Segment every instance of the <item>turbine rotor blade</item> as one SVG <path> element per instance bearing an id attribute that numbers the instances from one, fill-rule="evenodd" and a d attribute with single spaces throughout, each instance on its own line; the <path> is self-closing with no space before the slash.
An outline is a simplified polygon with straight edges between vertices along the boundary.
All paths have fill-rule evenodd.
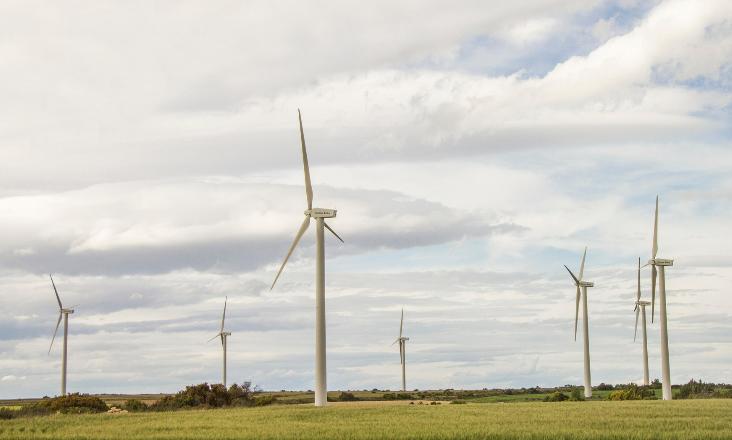
<path id="1" fill-rule="evenodd" d="M 576 307 L 575 328 L 575 342 L 577 337 L 578 319 L 578 315 L 580 299 L 581 294 L 579 285 L 577 286 L 576 303 Z"/>
<path id="2" fill-rule="evenodd" d="M 223 334 L 220 334 L 221 340 L 222 347 L 224 344 L 224 338 Z"/>
<path id="3" fill-rule="evenodd" d="M 638 266 L 638 270 L 637 289 L 637 301 L 640 301 L 641 295 L 641 278 L 640 273 L 641 265 L 640 267 L 641 259 L 639 258 Z M 637 305 L 636 303 L 636 307 L 637 309 Z"/>
<path id="4" fill-rule="evenodd" d="M 207 341 L 207 343 L 211 342 L 213 340 L 217 337 L 221 336 L 223 339 L 223 335 L 222 337 L 221 333 L 218 334 L 214 336 L 214 337 Z"/>
<path id="5" fill-rule="evenodd" d="M 655 300 L 656 281 L 657 275 L 657 270 L 655 265 L 653 265 L 652 268 L 652 319 L 652 323 L 654 322 Z"/>
<path id="6" fill-rule="evenodd" d="M 571 269 L 570 271 L 566 265 L 563 267 L 565 267 L 574 280 L 577 286 L 579 287 L 579 281 L 574 275 L 571 271 Z"/>
<path id="7" fill-rule="evenodd" d="M 300 109 L 298 109 L 298 113 L 300 128 L 303 158 L 305 181 L 307 201 L 308 210 L 312 209 L 313 192 L 312 189 L 310 177 L 309 168 L 304 137 L 304 134 L 301 116 Z"/>
<path id="8" fill-rule="evenodd" d="M 327 225 L 328 224 L 324 222 L 324 226 L 337 238 L 343 243 L 345 243 L 344 242 L 332 228 Z"/>
<path id="9" fill-rule="evenodd" d="M 583 258 L 580 271 L 579 272 L 578 280 L 582 280 L 583 276 L 583 272 L 585 261 L 587 248 L 586 246 L 583 256 Z"/>
<path id="10" fill-rule="evenodd" d="M 400 324 L 399 338 L 403 337 L 402 336 L 403 317 L 403 307 L 402 310 Z"/>
<path id="11" fill-rule="evenodd" d="M 640 310 L 641 309 L 636 306 L 636 312 L 635 327 L 634 338 L 634 342 L 636 339 L 637 333 L 638 319 Z"/>
<path id="12" fill-rule="evenodd" d="M 301 238 L 309 226 L 311 216 L 306 216 L 306 217 L 286 257 L 283 262 L 283 263 L 270 289 L 272 290 L 281 273 L 290 257 L 293 251 Z"/>
<path id="13" fill-rule="evenodd" d="M 403 341 L 400 341 L 399 347 L 400 349 L 400 364 L 403 364 Z"/>
<path id="14" fill-rule="evenodd" d="M 226 307 L 227 297 L 225 297 L 225 306 L 223 312 L 221 328 L 220 332 L 223 332 L 224 326 L 225 317 Z"/>
<path id="15" fill-rule="evenodd" d="M 658 249 L 658 234 L 657 236 L 658 228 L 658 197 L 657 195 L 656 202 L 655 218 L 654 225 L 654 232 L 653 241 L 652 254 L 652 258 L 655 259 Z"/>
<path id="16" fill-rule="evenodd" d="M 397 343 L 398 341 L 399 343 L 401 339 L 399 337 L 397 340 L 390 345 L 390 347 Z"/>
<path id="17" fill-rule="evenodd" d="M 60 310 L 64 308 L 63 307 L 58 293 L 54 282 L 51 275 L 49 273 L 49 276 L 51 279 L 54 290 L 56 295 Z"/>
<path id="18" fill-rule="evenodd" d="M 51 349 L 61 321 L 63 314 L 61 313 L 60 312 L 59 316 L 52 339 L 48 352 L 50 356 L 50 353 Z"/>

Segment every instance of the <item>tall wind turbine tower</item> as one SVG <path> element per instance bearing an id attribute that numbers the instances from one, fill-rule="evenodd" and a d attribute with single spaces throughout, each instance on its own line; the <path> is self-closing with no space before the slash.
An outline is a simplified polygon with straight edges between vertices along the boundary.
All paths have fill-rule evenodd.
<path id="1" fill-rule="evenodd" d="M 66 395 L 67 358 L 67 348 L 68 326 L 68 315 L 74 313 L 73 307 L 66 309 L 64 309 L 51 275 L 49 275 L 56 295 L 59 307 L 59 316 L 52 340 L 48 352 L 49 355 L 62 318 L 63 316 L 64 322 L 63 353 L 62 358 L 61 392 L 61 396 Z"/>
<path id="2" fill-rule="evenodd" d="M 565 264 L 565 266 L 575 282 L 577 287 L 576 300 L 575 338 L 576 342 L 577 332 L 578 317 L 580 298 L 582 298 L 583 312 L 583 325 L 584 347 L 584 392 L 585 398 L 590 398 L 592 394 L 590 364 L 588 322 L 587 291 L 587 287 L 594 287 L 594 283 L 582 280 L 587 248 L 585 248 L 582 262 L 578 277 L 577 278 Z"/>
<path id="3" fill-rule="evenodd" d="M 399 343 L 400 353 L 400 357 L 402 369 L 402 391 L 406 391 L 405 372 L 405 356 L 406 342 L 410 338 L 402 337 L 403 317 L 403 307 L 401 316 L 399 336 L 395 342 L 390 345 L 392 346 L 397 343 Z"/>
<path id="4" fill-rule="evenodd" d="M 222 383 L 226 388 L 226 373 L 227 337 L 232 334 L 229 332 L 224 332 L 224 326 L 225 316 L 227 297 L 225 297 L 225 304 L 222 318 L 222 322 L 220 332 L 208 341 L 207 343 L 213 340 L 217 337 L 220 337 L 221 339 L 223 350 L 223 379 Z"/>
<path id="5" fill-rule="evenodd" d="M 636 313 L 634 338 L 634 342 L 636 340 L 639 314 L 642 310 L 642 323 L 643 345 L 644 376 L 644 381 L 643 385 L 647 386 L 650 385 L 648 360 L 647 339 L 646 316 L 646 311 L 645 307 L 652 303 L 645 301 L 641 301 L 640 272 L 641 266 L 639 257 L 638 268 L 638 274 L 637 297 L 634 310 Z"/>
<path id="6" fill-rule="evenodd" d="M 324 228 L 326 228 L 342 242 L 344 241 L 325 223 L 324 218 L 336 218 L 336 209 L 312 208 L 313 193 L 312 189 L 300 110 L 298 109 L 301 139 L 307 203 L 307 208 L 304 212 L 305 218 L 285 259 L 272 285 L 270 291 L 274 286 L 297 244 L 309 226 L 311 218 L 316 218 L 316 325 L 315 406 L 327 406 L 326 351 L 325 297 L 325 267 L 324 244 Z"/>
<path id="7" fill-rule="evenodd" d="M 656 197 L 656 204 L 652 253 L 652 258 L 643 267 L 651 265 L 652 269 L 652 322 L 653 322 L 655 303 L 655 294 L 656 278 L 658 275 L 659 285 L 659 297 L 661 328 L 661 349 L 662 371 L 662 382 L 663 400 L 672 400 L 670 373 L 669 356 L 667 322 L 666 298 L 665 285 L 665 266 L 673 266 L 673 260 L 656 258 L 658 247 L 658 196 Z"/>

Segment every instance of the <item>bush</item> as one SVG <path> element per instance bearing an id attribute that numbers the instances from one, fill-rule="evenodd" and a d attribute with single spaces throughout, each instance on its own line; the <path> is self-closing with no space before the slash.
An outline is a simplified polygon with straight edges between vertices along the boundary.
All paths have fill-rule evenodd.
<path id="1" fill-rule="evenodd" d="M 147 404 L 137 399 L 129 399 L 123 404 L 122 409 L 126 410 L 130 412 L 139 412 L 144 411 L 148 408 Z"/>
<path id="2" fill-rule="evenodd" d="M 690 382 L 681 386 L 679 396 L 682 399 L 691 399 L 708 398 L 716 397 L 715 395 L 719 395 L 722 393 L 715 393 L 715 385 L 711 383 L 704 383 L 700 380 L 697 382 L 692 379 Z"/>
<path id="3" fill-rule="evenodd" d="M 465 401 L 458 400 L 454 400 L 449 403 L 451 404 L 467 404 L 467 402 Z"/>
<path id="4" fill-rule="evenodd" d="M 35 405 L 44 406 L 48 412 L 73 413 L 79 414 L 84 413 L 95 413 L 106 412 L 109 408 L 104 401 L 97 397 L 86 394 L 74 393 L 49 399 L 45 399 Z"/>
<path id="5" fill-rule="evenodd" d="M 662 387 L 662 385 L 659 379 L 654 379 L 651 383 L 650 387 L 653 389 L 661 389 Z"/>
<path id="6" fill-rule="evenodd" d="M 384 400 L 413 400 L 413 395 L 408 393 L 386 393 L 382 396 Z"/>
<path id="7" fill-rule="evenodd" d="M 14 412 L 11 410 L 7 408 L 0 408 L 0 420 L 5 419 L 12 419 L 14 416 Z"/>
<path id="8" fill-rule="evenodd" d="M 571 396 L 569 400 L 572 401 L 585 401 L 584 395 L 579 387 L 573 387 L 571 391 Z"/>
<path id="9" fill-rule="evenodd" d="M 183 390 L 172 396 L 165 396 L 147 408 L 152 411 L 171 411 L 184 408 L 195 408 L 199 407 L 210 408 L 218 408 L 228 406 L 253 406 L 255 402 L 254 395 L 260 391 L 258 387 L 251 389 L 251 382 L 247 381 L 241 385 L 233 384 L 228 390 L 221 384 L 208 385 L 206 382 L 198 385 L 188 386 Z"/>
<path id="10" fill-rule="evenodd" d="M 558 402 L 565 401 L 569 399 L 569 396 L 568 396 L 560 391 L 556 391 L 550 396 L 546 396 L 543 401 L 546 402 Z"/>
<path id="11" fill-rule="evenodd" d="M 255 400 L 254 405 L 257 406 L 265 406 L 270 405 L 277 402 L 278 400 L 276 395 L 272 394 L 272 395 L 260 397 Z"/>
<path id="12" fill-rule="evenodd" d="M 612 384 L 606 384 L 602 383 L 596 387 L 596 390 L 601 391 L 610 391 L 614 390 L 614 388 Z"/>
<path id="13" fill-rule="evenodd" d="M 355 394 L 345 392 L 341 392 L 340 396 L 338 397 L 338 401 L 346 402 L 349 401 L 356 401 L 360 400 L 353 395 Z"/>
<path id="14" fill-rule="evenodd" d="M 639 387 L 632 383 L 627 389 L 613 392 L 608 395 L 605 400 L 610 401 L 633 400 L 656 400 L 657 398 L 650 387 Z"/>

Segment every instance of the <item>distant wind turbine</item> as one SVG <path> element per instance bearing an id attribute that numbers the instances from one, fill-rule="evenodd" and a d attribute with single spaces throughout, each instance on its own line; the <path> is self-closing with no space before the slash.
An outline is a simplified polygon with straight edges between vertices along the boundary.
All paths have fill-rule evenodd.
<path id="1" fill-rule="evenodd" d="M 584 394 L 586 398 L 590 398 L 592 394 L 590 366 L 588 323 L 587 292 L 587 287 L 594 287 L 594 282 L 582 281 L 587 247 L 585 249 L 578 279 L 565 264 L 565 266 L 575 282 L 577 287 L 576 302 L 575 337 L 576 342 L 578 318 L 580 298 L 582 298 L 583 312 L 583 325 L 584 347 Z"/>
<path id="2" fill-rule="evenodd" d="M 672 400 L 669 358 L 667 318 L 665 283 L 665 266 L 673 266 L 674 260 L 656 258 L 658 247 L 658 196 L 656 197 L 656 204 L 652 253 L 652 258 L 643 267 L 651 265 L 652 269 L 652 323 L 654 314 L 655 302 L 655 294 L 656 278 L 658 274 L 659 286 L 659 297 L 661 328 L 661 349 L 662 371 L 662 380 L 663 400 Z"/>
<path id="3" fill-rule="evenodd" d="M 61 396 L 66 395 L 67 358 L 67 348 L 68 326 L 68 315 L 74 313 L 73 307 L 77 306 L 78 304 L 67 309 L 64 309 L 55 285 L 51 275 L 49 275 L 56 295 L 59 307 L 59 316 L 52 340 L 48 352 L 49 355 L 62 318 L 63 316 L 64 322 L 63 353 L 62 358 L 61 392 Z"/>
<path id="4" fill-rule="evenodd" d="M 218 337 L 222 338 L 221 339 L 223 350 L 223 384 L 226 388 L 226 369 L 227 343 L 226 338 L 232 334 L 229 332 L 224 332 L 224 326 L 225 316 L 227 297 L 225 297 L 225 304 L 222 319 L 221 327 L 220 332 L 208 341 L 207 343 L 213 340 Z"/>
<path id="5" fill-rule="evenodd" d="M 309 226 L 311 218 L 316 218 L 316 346 L 315 387 L 315 406 L 327 406 L 326 352 L 325 292 L 325 281 L 324 228 L 326 228 L 342 242 L 344 241 L 325 223 L 324 218 L 336 218 L 336 209 L 312 208 L 313 193 L 312 189 L 300 110 L 298 109 L 301 139 L 307 203 L 307 209 L 304 213 L 305 218 L 285 259 L 270 289 L 272 289 L 283 270 L 292 253 Z"/>
<path id="6" fill-rule="evenodd" d="M 397 343 L 399 343 L 400 353 L 400 358 L 402 369 L 402 391 L 406 391 L 405 372 L 405 356 L 406 342 L 410 338 L 402 337 L 403 317 L 403 307 L 401 316 L 399 336 L 395 342 L 390 345 L 392 346 Z"/>
<path id="7" fill-rule="evenodd" d="M 643 385 L 650 386 L 648 359 L 647 340 L 646 317 L 646 305 L 650 305 L 652 303 L 645 301 L 641 301 L 640 272 L 641 266 L 639 257 L 638 266 L 638 274 L 637 297 L 634 310 L 636 313 L 634 338 L 634 342 L 636 340 L 639 314 L 642 310 L 642 323 L 643 345 L 644 376 L 644 381 Z"/>

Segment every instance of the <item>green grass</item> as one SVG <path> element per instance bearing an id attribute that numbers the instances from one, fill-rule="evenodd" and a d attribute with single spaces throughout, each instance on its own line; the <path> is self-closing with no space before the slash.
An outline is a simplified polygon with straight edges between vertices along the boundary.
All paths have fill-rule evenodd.
<path id="1" fill-rule="evenodd" d="M 60 415 L 0 421 L 0 438 L 25 439 L 119 439 L 324 439 L 538 439 L 551 438 L 574 439 L 673 439 L 732 439 L 732 399 L 665 401 L 586 402 L 489 404 L 459 405 L 422 405 L 336 406 L 317 408 L 311 406 L 283 405 L 270 407 L 164 413 L 144 413 L 120 415 Z"/>

